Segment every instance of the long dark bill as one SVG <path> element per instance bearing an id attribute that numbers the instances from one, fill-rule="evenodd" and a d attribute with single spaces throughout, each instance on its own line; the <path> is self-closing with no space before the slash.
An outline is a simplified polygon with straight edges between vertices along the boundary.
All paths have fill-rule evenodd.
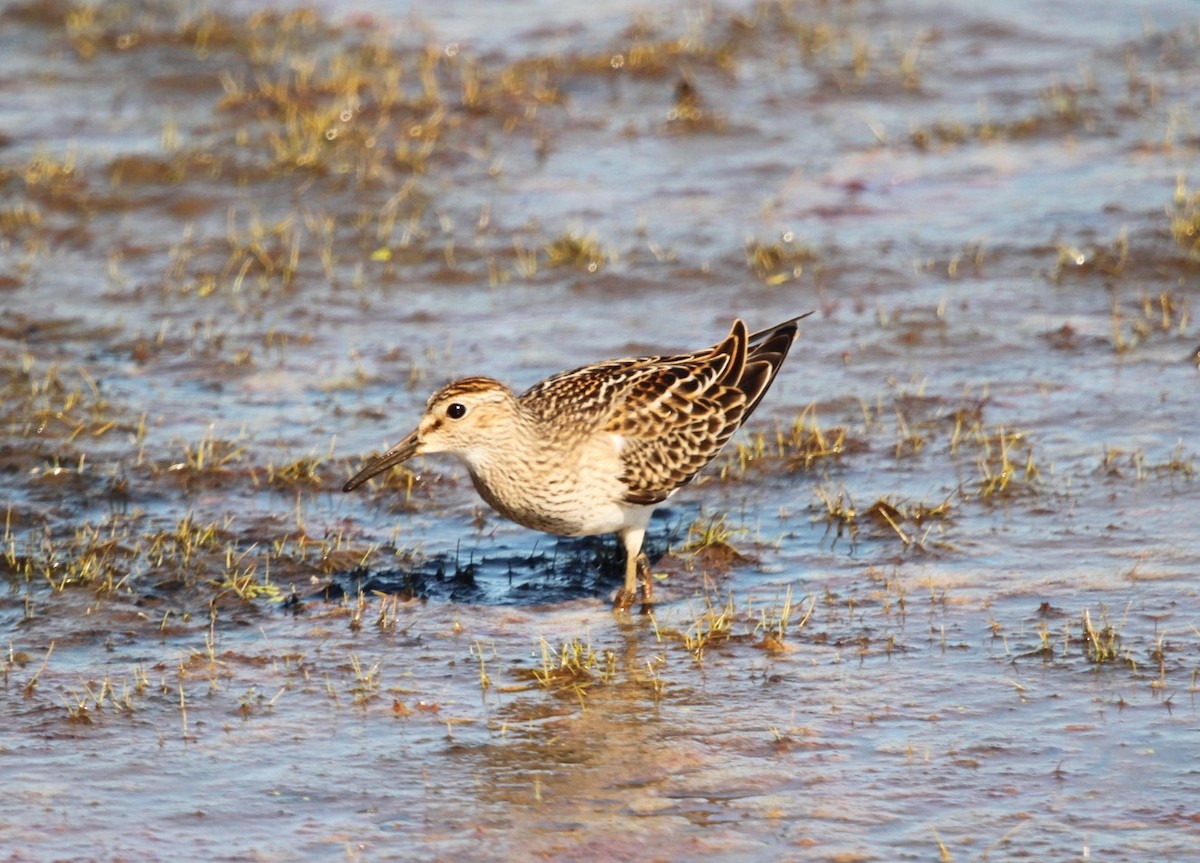
<path id="1" fill-rule="evenodd" d="M 415 454 L 419 444 L 418 433 L 415 431 L 384 453 L 370 461 L 343 486 L 343 491 L 348 492 L 352 491 L 373 477 L 410 458 Z"/>

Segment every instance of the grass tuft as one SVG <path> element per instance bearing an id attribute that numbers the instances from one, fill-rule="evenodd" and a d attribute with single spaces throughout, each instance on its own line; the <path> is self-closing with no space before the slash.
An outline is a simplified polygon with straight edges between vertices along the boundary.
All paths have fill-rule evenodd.
<path id="1" fill-rule="evenodd" d="M 594 274 L 604 267 L 607 256 L 597 239 L 591 234 L 585 236 L 570 231 L 549 242 L 545 247 L 548 265 L 552 267 L 572 267 Z"/>
<path id="2" fill-rule="evenodd" d="M 801 278 L 806 267 L 817 264 L 820 258 L 816 250 L 797 241 L 793 233 L 789 231 L 783 234 L 779 241 L 767 242 L 756 240 L 748 240 L 745 246 L 745 253 L 748 267 L 760 280 L 769 285 L 777 285 Z"/>
<path id="3" fill-rule="evenodd" d="M 1170 219 L 1170 228 L 1173 239 L 1191 260 L 1200 262 L 1200 190 L 1190 190 L 1183 175 L 1178 178 L 1171 207 L 1168 212 Z"/>
<path id="4" fill-rule="evenodd" d="M 616 677 L 617 658 L 613 650 L 596 651 L 589 642 L 576 636 L 565 640 L 556 648 L 542 636 L 539 641 L 540 666 L 529 670 L 527 674 L 543 688 L 557 694 L 569 694 L 578 698 L 582 704 L 588 689 L 593 686 L 610 682 Z M 484 675 L 481 656 L 481 676 Z"/>

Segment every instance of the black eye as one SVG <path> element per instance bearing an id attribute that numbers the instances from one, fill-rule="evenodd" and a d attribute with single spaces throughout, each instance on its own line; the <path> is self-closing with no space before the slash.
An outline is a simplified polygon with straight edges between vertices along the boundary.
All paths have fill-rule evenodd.
<path id="1" fill-rule="evenodd" d="M 446 409 L 446 415 L 450 418 L 455 420 L 460 419 L 467 414 L 467 407 L 461 403 L 451 403 Z"/>

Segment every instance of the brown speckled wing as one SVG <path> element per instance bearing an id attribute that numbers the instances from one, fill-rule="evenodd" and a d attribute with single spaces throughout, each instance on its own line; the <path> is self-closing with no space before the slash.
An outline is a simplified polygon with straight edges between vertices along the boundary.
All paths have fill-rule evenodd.
<path id="1" fill-rule="evenodd" d="M 623 437 L 622 461 L 628 502 L 647 505 L 661 502 L 687 482 L 718 453 L 754 409 L 770 385 L 794 339 L 797 327 L 794 319 L 749 337 L 744 323 L 738 319 L 725 339 L 711 348 L 671 357 L 635 357 L 604 362 L 555 375 L 537 384 L 519 398 L 523 406 L 545 419 L 568 420 L 583 433 L 607 432 Z"/>
<path id="2" fill-rule="evenodd" d="M 625 389 L 649 368 L 662 361 L 657 357 L 631 357 L 601 362 L 557 374 L 540 381 L 519 397 L 522 407 L 541 418 L 559 423 L 569 420 L 581 433 L 590 433 L 601 429 Z"/>
<path id="3" fill-rule="evenodd" d="M 738 384 L 747 368 L 747 336 L 744 324 L 737 320 L 727 338 L 709 350 L 661 361 L 627 389 L 622 409 L 613 413 L 605 430 L 623 436 L 625 444 L 621 454 L 628 502 L 648 505 L 665 500 L 674 490 L 686 483 L 718 453 L 742 422 L 748 401 Z"/>
<path id="4" fill-rule="evenodd" d="M 745 412 L 745 397 L 738 389 L 716 384 L 701 395 L 686 397 L 670 396 L 660 399 L 653 413 L 637 409 L 628 410 L 608 427 L 609 431 L 621 435 L 626 443 L 621 454 L 624 471 L 622 479 L 628 489 L 627 502 L 647 505 L 663 501 L 676 489 L 690 481 L 720 450 L 739 427 Z"/>

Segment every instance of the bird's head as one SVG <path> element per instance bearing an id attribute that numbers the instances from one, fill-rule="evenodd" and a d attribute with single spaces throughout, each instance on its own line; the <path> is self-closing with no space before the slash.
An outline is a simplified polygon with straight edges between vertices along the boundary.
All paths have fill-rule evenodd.
<path id="1" fill-rule="evenodd" d="M 505 386 L 492 378 L 468 377 L 451 383 L 432 394 L 417 428 L 393 447 L 370 461 L 344 486 L 343 491 L 351 491 L 371 478 L 416 455 L 442 453 L 455 455 L 472 467 L 485 453 L 496 446 L 498 435 L 512 434 L 515 419 L 519 411 L 515 395 Z"/>

